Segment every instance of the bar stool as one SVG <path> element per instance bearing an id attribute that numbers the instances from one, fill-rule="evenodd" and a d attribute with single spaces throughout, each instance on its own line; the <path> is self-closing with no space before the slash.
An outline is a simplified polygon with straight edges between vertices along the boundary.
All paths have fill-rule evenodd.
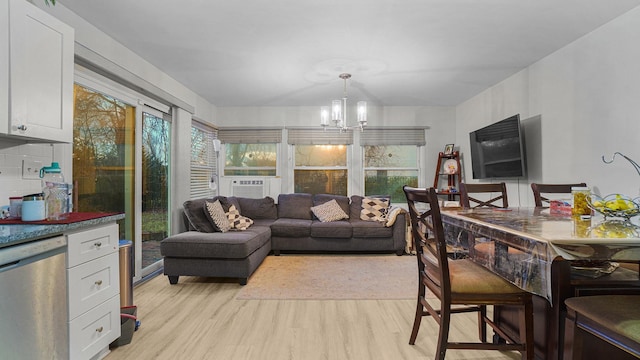
<path id="1" fill-rule="evenodd" d="M 640 358 L 640 295 L 597 295 L 595 296 L 576 297 L 566 299 L 567 315 L 565 329 L 564 354 L 563 359 L 568 360 L 582 359 L 587 353 L 583 352 L 584 347 L 589 341 L 589 335 L 594 336 L 609 344 L 613 347 L 617 348 L 634 357 Z"/>

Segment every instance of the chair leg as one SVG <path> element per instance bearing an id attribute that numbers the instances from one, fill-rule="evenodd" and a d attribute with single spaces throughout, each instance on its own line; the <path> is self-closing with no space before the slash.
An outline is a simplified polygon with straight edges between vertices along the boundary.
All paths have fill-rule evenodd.
<path id="1" fill-rule="evenodd" d="M 524 342 L 525 346 L 525 351 L 522 352 L 522 359 L 530 360 L 534 360 L 534 351 L 533 316 L 533 304 L 531 299 L 525 303 L 523 311 L 520 311 L 520 318 L 519 322 L 520 339 L 521 343 Z"/>
<path id="2" fill-rule="evenodd" d="M 414 346 L 420 326 L 423 315 L 424 309 L 422 304 L 420 300 L 422 295 L 419 294 L 418 297 L 415 315 L 414 322 L 411 334 L 409 344 Z"/>
<path id="3" fill-rule="evenodd" d="M 487 313 L 486 307 L 487 306 L 484 305 L 480 306 L 480 310 L 478 313 L 479 338 L 480 341 L 484 343 L 486 342 L 487 334 L 487 327 L 485 319 L 486 319 Z"/>
<path id="4" fill-rule="evenodd" d="M 441 307 L 440 320 L 439 333 L 437 347 L 436 356 L 436 360 L 444 360 L 447 348 L 451 313 L 449 308 L 445 308 Z"/>

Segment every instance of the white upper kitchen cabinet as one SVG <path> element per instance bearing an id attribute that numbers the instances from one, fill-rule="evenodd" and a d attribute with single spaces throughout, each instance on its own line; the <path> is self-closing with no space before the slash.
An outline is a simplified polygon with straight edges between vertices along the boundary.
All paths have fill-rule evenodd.
<path id="1" fill-rule="evenodd" d="M 74 60 L 74 29 L 51 15 L 24 0 L 0 1 L 0 88 L 0 134 L 43 142 L 56 142 L 71 143 L 73 134 L 73 82 Z"/>

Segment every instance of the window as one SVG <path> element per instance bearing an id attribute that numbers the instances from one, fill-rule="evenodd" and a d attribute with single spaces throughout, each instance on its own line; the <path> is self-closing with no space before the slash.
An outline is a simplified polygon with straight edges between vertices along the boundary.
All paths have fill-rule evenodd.
<path id="1" fill-rule="evenodd" d="M 299 193 L 347 195 L 348 174 L 347 163 L 347 145 L 295 145 L 294 192 Z"/>
<path id="2" fill-rule="evenodd" d="M 391 195 L 392 203 L 402 203 L 407 202 L 402 187 L 406 185 L 417 187 L 419 175 L 418 160 L 418 146 L 425 146 L 424 128 L 367 128 L 361 135 L 361 144 L 363 148 L 364 168 L 365 195 Z"/>
<path id="3" fill-rule="evenodd" d="M 240 175 L 251 176 L 276 176 L 276 161 L 277 157 L 276 144 L 253 144 L 241 143 L 239 144 L 225 144 L 225 151 L 226 155 L 225 162 L 225 169 L 224 174 L 227 176 L 236 176 Z"/>
<path id="4" fill-rule="evenodd" d="M 190 178 L 190 198 L 193 199 L 211 197 L 215 195 L 217 190 L 217 155 L 213 147 L 213 141 L 217 136 L 217 131 L 212 128 L 197 122 L 192 122 L 191 133 L 191 155 Z"/>
<path id="5" fill-rule="evenodd" d="M 405 196 L 402 187 L 406 185 L 418 187 L 417 145 L 371 145 L 364 148 L 365 195 L 387 194 L 391 196 L 392 203 L 401 203 L 405 202 Z"/>
<path id="6" fill-rule="evenodd" d="M 294 156 L 294 169 L 293 174 L 294 192 L 315 194 L 322 193 L 348 196 L 348 176 L 349 175 L 348 148 L 353 142 L 353 133 L 349 131 L 325 131 L 321 129 L 299 129 L 291 128 L 288 134 L 288 143 L 292 145 Z"/>
<path id="7" fill-rule="evenodd" d="M 218 135 L 221 142 L 225 144 L 225 159 L 224 176 L 277 176 L 277 146 L 281 141 L 282 129 L 266 129 L 220 129 Z"/>

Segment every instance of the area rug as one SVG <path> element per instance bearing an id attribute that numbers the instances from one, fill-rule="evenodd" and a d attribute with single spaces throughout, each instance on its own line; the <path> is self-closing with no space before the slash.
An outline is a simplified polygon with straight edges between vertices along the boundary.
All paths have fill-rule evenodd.
<path id="1" fill-rule="evenodd" d="M 237 295 L 237 299 L 245 300 L 254 299 L 312 299 L 316 300 L 369 299 L 385 300 L 390 299 L 414 299 L 417 295 L 417 266 L 415 256 L 377 255 L 283 255 L 279 256 L 268 256 Z"/>

